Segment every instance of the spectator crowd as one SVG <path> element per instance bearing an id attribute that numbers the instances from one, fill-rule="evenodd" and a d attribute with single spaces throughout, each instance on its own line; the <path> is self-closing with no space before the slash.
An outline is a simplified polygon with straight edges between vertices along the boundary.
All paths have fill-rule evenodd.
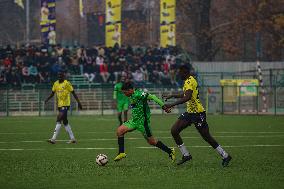
<path id="1" fill-rule="evenodd" d="M 117 46 L 110 48 L 102 46 L 96 46 L 85 48 L 84 46 L 76 47 L 63 46 L 59 44 L 51 47 L 39 46 L 24 46 L 17 48 L 9 46 L 4 47 L 0 47 L 0 84 L 9 84 L 15 86 L 20 86 L 24 83 L 31 83 L 35 84 L 42 83 L 48 83 L 55 80 L 59 70 L 65 70 L 68 75 L 83 75 L 89 83 L 115 83 L 123 75 L 138 85 L 142 85 L 148 83 L 168 85 L 176 85 L 176 69 L 179 62 L 178 56 L 180 53 L 177 47 L 162 48 L 156 47 L 124 46 L 123 44 L 121 47 Z"/>

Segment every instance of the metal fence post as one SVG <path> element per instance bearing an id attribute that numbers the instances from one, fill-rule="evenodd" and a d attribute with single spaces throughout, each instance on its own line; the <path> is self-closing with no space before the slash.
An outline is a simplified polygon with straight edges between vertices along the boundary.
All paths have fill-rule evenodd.
<path id="1" fill-rule="evenodd" d="M 39 116 L 41 116 L 41 93 L 39 88 L 38 90 L 38 106 Z"/>
<path id="2" fill-rule="evenodd" d="M 101 84 L 101 115 L 104 115 L 104 108 L 103 107 L 104 103 L 104 99 L 103 88 L 103 84 Z"/>
<path id="3" fill-rule="evenodd" d="M 7 87 L 6 90 L 6 116 L 9 116 L 9 92 L 8 88 L 10 87 Z"/>
<path id="4" fill-rule="evenodd" d="M 277 86 L 275 85 L 273 85 L 274 89 L 274 115 L 277 115 Z"/>
<path id="5" fill-rule="evenodd" d="M 241 106 L 240 108 L 241 102 L 241 86 L 238 86 L 238 91 L 239 89 L 238 96 L 239 94 L 238 99 L 238 112 L 240 115 L 240 110 Z"/>
<path id="6" fill-rule="evenodd" d="M 257 116 L 259 113 L 259 86 L 257 86 L 257 98 L 256 96 L 257 100 L 256 104 L 257 112 Z"/>
<path id="7" fill-rule="evenodd" d="M 221 86 L 221 96 L 222 94 L 221 99 L 221 113 L 224 114 L 224 86 Z"/>

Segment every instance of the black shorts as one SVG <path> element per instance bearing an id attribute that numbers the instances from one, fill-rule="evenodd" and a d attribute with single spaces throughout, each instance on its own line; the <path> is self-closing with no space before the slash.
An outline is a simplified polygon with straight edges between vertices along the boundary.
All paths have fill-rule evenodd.
<path id="1" fill-rule="evenodd" d="M 186 112 L 182 114 L 181 114 L 179 118 L 177 119 L 182 120 L 183 120 L 188 122 L 188 126 L 191 126 L 189 125 L 194 124 L 197 129 L 200 128 L 204 128 L 208 127 L 208 125 L 206 119 L 206 112 L 196 113 L 190 113 Z"/>
<path id="2" fill-rule="evenodd" d="M 58 111 L 60 112 L 67 113 L 70 107 L 71 106 L 61 106 L 63 107 L 58 107 Z"/>

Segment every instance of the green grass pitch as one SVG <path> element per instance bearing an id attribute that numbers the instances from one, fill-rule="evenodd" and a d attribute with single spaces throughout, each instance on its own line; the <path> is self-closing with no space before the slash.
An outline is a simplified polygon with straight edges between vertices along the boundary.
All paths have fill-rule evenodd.
<path id="1" fill-rule="evenodd" d="M 7 189 L 38 189 L 42 188 L 63 189 L 80 188 L 85 189 L 89 188 L 108 189 L 116 188 L 131 189 L 138 189 L 142 188 L 155 189 L 222 188 L 283 188 L 284 184 L 284 116 L 228 116 L 208 115 L 208 121 L 211 132 L 224 149 L 232 155 L 233 159 L 229 167 L 222 168 L 221 159 L 215 150 L 209 147 L 207 143 L 203 141 L 193 126 L 186 129 L 182 134 L 185 143 L 193 156 L 193 160 L 189 163 L 179 166 L 172 164 L 165 153 L 148 145 L 139 132 L 135 131 L 126 135 L 125 146 L 128 157 L 119 162 L 114 162 L 113 159 L 117 153 L 117 144 L 115 132 L 118 123 L 115 116 L 71 116 L 69 120 L 78 143 L 74 144 L 66 144 L 67 134 L 62 127 L 57 144 L 51 145 L 45 141 L 52 136 L 55 125 L 55 117 L 0 117 L 0 188 Z M 175 146 L 170 134 L 171 126 L 177 118 L 177 115 L 156 115 L 151 117 L 151 127 L 155 136 L 169 146 Z M 110 162 L 104 167 L 98 166 L 95 162 L 95 157 L 101 153 L 106 154 Z M 179 151 L 176 147 L 177 159 L 182 158 Z"/>

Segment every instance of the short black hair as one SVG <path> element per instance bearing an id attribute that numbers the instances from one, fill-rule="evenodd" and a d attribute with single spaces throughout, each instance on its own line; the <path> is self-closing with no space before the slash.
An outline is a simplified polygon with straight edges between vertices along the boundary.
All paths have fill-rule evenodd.
<path id="1" fill-rule="evenodd" d="M 179 69 L 184 70 L 188 72 L 192 71 L 190 70 L 192 69 L 190 64 L 184 64 L 180 66 Z"/>
<path id="2" fill-rule="evenodd" d="M 134 88 L 131 82 L 124 82 L 122 86 L 121 90 L 126 90 L 133 89 Z"/>

